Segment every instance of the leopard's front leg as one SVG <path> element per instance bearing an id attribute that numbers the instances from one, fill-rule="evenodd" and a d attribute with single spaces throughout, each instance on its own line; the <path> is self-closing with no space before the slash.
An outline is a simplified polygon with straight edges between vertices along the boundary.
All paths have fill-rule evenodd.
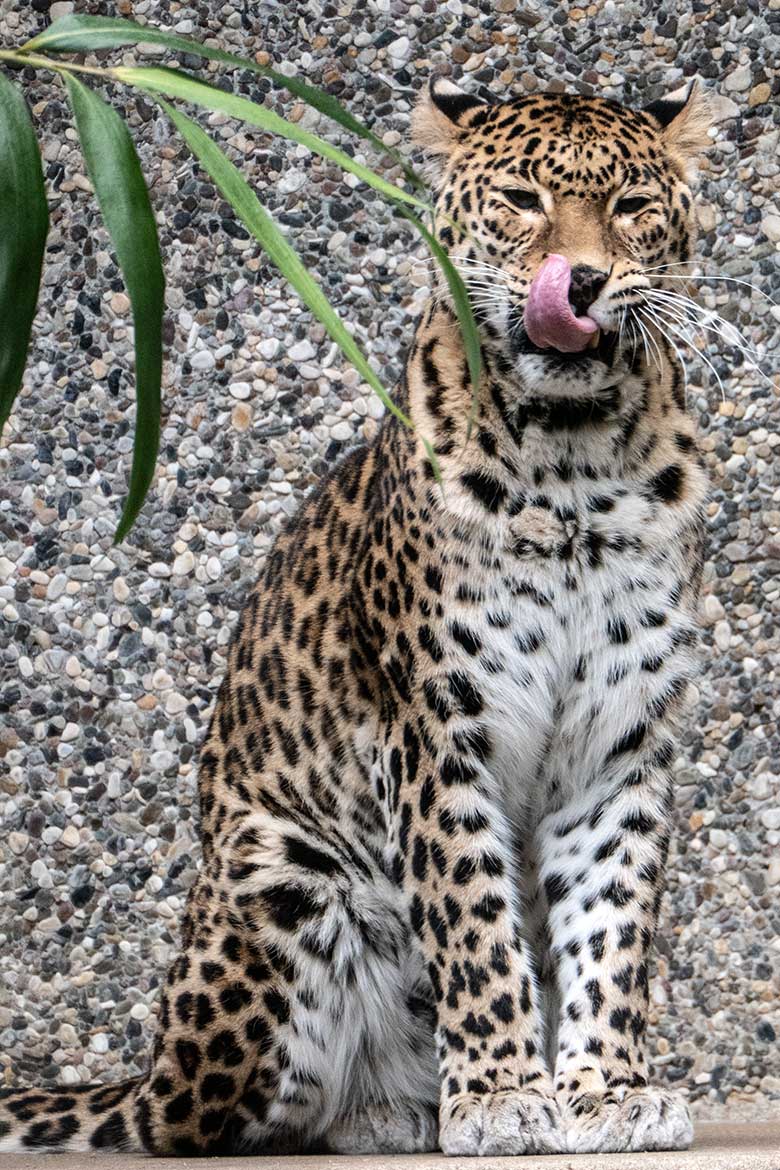
<path id="1" fill-rule="evenodd" d="M 649 1086 L 645 1046 L 648 1000 L 648 962 L 662 894 L 669 837 L 671 743 L 663 738 L 641 743 L 644 732 L 640 727 L 617 741 L 610 762 L 612 778 L 596 785 L 563 810 L 544 819 L 540 831 L 540 851 L 544 860 L 540 876 L 549 906 L 549 920 L 561 1002 L 555 1075 L 555 1087 L 571 1152 L 610 1151 L 687 1148 L 693 1137 L 687 1106 L 678 1093 Z"/>
<path id="2" fill-rule="evenodd" d="M 411 925 L 426 959 L 437 1010 L 437 1042 L 441 1080 L 440 1147 L 448 1155 L 508 1155 L 558 1151 L 564 1148 L 550 1075 L 545 1064 L 540 998 L 535 982 L 529 948 L 522 935 L 522 925 L 508 825 L 481 759 L 486 747 L 482 728 L 463 728 L 437 756 L 422 747 L 426 735 L 418 720 L 410 716 L 400 742 L 388 751 L 388 795 L 396 854 L 395 872 L 408 893 Z"/>

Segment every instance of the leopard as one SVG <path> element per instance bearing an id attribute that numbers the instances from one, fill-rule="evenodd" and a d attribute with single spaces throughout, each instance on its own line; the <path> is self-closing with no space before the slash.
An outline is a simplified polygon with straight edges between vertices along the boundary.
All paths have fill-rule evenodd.
<path id="1" fill-rule="evenodd" d="M 685 1094 L 654 1083 L 648 1053 L 649 973 L 672 831 L 678 737 L 696 667 L 697 616 L 707 485 L 678 358 L 668 336 L 648 325 L 651 348 L 636 331 L 644 289 L 663 286 L 663 265 L 688 263 L 696 244 L 696 169 L 711 140 L 707 95 L 699 85 L 638 110 L 602 97 L 555 92 L 485 97 L 438 76 L 425 87 L 412 115 L 412 138 L 423 154 L 435 208 L 434 233 L 471 298 L 482 353 L 475 377 L 446 266 L 432 278 L 393 401 L 412 426 L 388 411 L 371 439 L 349 448 L 279 534 L 242 609 L 198 765 L 202 862 L 182 915 L 180 948 L 165 977 L 148 1071 L 120 1083 L 7 1090 L 0 1101 L 0 1149 L 43 1151 L 138 1151 L 160 1156 L 253 1153 L 421 1153 L 472 1156 L 683 1149 L 693 1140 Z"/>

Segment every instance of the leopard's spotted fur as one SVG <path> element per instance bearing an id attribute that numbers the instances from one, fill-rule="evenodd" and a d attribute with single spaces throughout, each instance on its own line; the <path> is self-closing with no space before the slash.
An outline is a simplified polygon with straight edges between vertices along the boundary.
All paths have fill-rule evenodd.
<path id="1" fill-rule="evenodd" d="M 590 313 L 608 329 L 645 280 L 643 266 L 688 257 L 693 229 L 686 172 L 703 134 L 701 99 L 640 114 L 597 99 L 540 95 L 490 107 L 445 85 L 435 86 L 417 116 L 417 135 L 436 164 L 440 209 L 469 229 L 461 239 L 443 215 L 438 232 L 454 258 L 492 263 L 509 289 L 481 311 L 485 366 L 473 438 L 465 442 L 471 392 L 459 331 L 444 292 L 434 296 L 421 318 L 398 396 L 423 433 L 433 438 L 444 477 L 440 491 L 419 440 L 388 417 L 375 442 L 351 451 L 279 538 L 241 617 L 200 764 L 203 864 L 183 921 L 181 953 L 167 975 L 149 1074 L 122 1085 L 11 1093 L 2 1104 L 6 1148 L 139 1148 L 159 1154 L 240 1150 L 414 1151 L 437 1146 L 452 1154 L 664 1148 L 687 1145 L 691 1127 L 683 1100 L 648 1083 L 645 1049 L 648 957 L 661 898 L 670 824 L 673 724 L 691 673 L 704 485 L 676 364 L 660 336 L 661 370 L 622 338 L 614 355 L 591 351 L 573 361 L 532 347 L 521 327 L 529 280 L 547 253 L 563 253 L 589 280 Z M 615 193 L 648 191 L 651 207 L 628 217 L 613 209 Z M 545 210 L 519 210 L 502 192 L 519 186 L 540 191 Z"/>

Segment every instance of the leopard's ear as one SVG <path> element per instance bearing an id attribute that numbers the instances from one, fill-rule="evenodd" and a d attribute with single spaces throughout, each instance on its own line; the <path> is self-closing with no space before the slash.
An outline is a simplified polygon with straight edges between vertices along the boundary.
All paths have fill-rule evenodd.
<path id="1" fill-rule="evenodd" d="M 666 99 L 655 102 L 645 108 L 645 112 L 651 115 L 660 126 L 660 136 L 670 160 L 683 178 L 688 180 L 694 177 L 699 156 L 712 144 L 708 132 L 714 121 L 714 115 L 707 94 L 695 79 L 681 99 L 676 93 Z"/>
<path id="2" fill-rule="evenodd" d="M 488 103 L 478 97 L 467 93 L 446 78 L 433 78 L 416 105 L 412 117 L 412 141 L 431 156 L 448 155 L 459 139 L 463 130 L 471 123 L 474 109 L 487 107 Z"/>

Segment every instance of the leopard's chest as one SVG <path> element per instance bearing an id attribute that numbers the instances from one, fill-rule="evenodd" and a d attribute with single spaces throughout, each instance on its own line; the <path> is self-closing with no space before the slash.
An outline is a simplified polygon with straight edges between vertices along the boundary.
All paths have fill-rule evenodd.
<path id="1" fill-rule="evenodd" d="M 594 732 L 589 717 L 601 693 L 620 682 L 625 688 L 638 651 L 631 644 L 631 633 L 651 616 L 666 611 L 680 570 L 679 558 L 646 498 L 622 485 L 608 484 L 598 490 L 573 488 L 544 496 L 532 495 L 521 509 L 495 523 L 489 543 L 483 534 L 480 556 L 453 576 L 445 603 L 446 646 L 450 668 L 468 676 L 481 705 L 480 717 L 492 741 L 489 768 L 517 805 L 541 798 L 545 765 L 558 751 L 562 728 L 567 728 L 567 752 L 586 758 Z M 635 643 L 647 647 L 648 630 Z"/>

